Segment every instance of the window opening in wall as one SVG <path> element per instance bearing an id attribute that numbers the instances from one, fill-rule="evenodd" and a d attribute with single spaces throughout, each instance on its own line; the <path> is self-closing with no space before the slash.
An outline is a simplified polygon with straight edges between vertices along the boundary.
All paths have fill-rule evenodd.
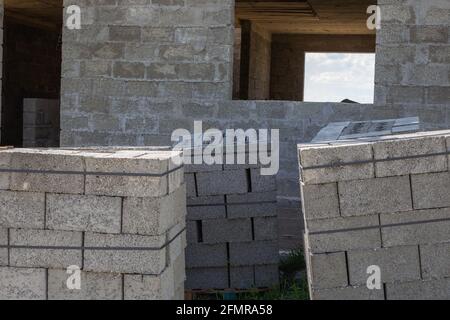
<path id="1" fill-rule="evenodd" d="M 337 53 L 318 53 L 310 52 L 305 54 L 304 101 L 313 102 L 344 102 L 373 103 L 374 99 L 375 54 Z"/>
<path id="2" fill-rule="evenodd" d="M 19 147 L 54 147 L 59 146 L 59 138 L 61 63 L 61 40 L 63 13 L 63 0 L 4 0 L 4 23 L 2 93 L 1 116 L 1 144 Z"/>

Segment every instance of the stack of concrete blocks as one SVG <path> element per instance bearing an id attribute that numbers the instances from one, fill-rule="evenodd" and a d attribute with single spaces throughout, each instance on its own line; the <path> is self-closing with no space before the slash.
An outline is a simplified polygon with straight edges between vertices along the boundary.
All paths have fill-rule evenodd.
<path id="1" fill-rule="evenodd" d="M 299 146 L 299 153 L 301 172 L 301 186 L 306 225 L 305 243 L 311 299 L 384 299 L 388 300 L 407 299 L 450 299 L 450 179 L 449 164 L 450 142 L 450 131 L 436 131 L 365 139 L 312 144 Z M 371 290 L 369 285 L 378 275 L 370 266 L 379 266 L 381 288 Z"/>
<path id="2" fill-rule="evenodd" d="M 60 128 L 59 121 L 60 123 L 59 114 L 59 100 L 55 99 L 27 99 L 29 98 L 23 100 L 23 147 L 29 148 L 30 147 L 55 147 L 59 146 L 59 134 Z"/>
<path id="3" fill-rule="evenodd" d="M 184 299 L 185 263 L 184 251 L 186 244 L 185 229 L 186 199 L 183 168 L 174 161 L 181 154 L 170 151 L 102 149 L 97 150 L 25 149 L 2 149 L 0 156 L 0 299 L 47 299 L 51 300 L 70 299 L 128 300 L 141 299 Z M 81 288 L 77 291 L 76 268 L 80 268 Z"/>
<path id="4" fill-rule="evenodd" d="M 187 188 L 187 230 L 188 244 L 186 252 L 187 279 L 186 288 L 191 290 L 244 289 L 273 287 L 279 283 L 278 263 L 279 259 L 276 196 L 276 176 L 262 176 L 260 165 L 227 164 L 221 165 L 191 164 L 185 166 L 185 177 Z M 246 159 L 249 155 L 247 147 Z M 225 146 L 224 157 L 227 152 Z"/>

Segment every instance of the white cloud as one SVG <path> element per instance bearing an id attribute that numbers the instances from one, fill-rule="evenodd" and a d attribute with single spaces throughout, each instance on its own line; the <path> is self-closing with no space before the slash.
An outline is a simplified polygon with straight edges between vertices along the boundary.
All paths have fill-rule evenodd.
<path id="1" fill-rule="evenodd" d="M 305 84 L 305 101 L 328 102 L 339 102 L 345 99 L 349 99 L 362 103 L 373 103 L 374 95 L 375 54 L 352 54 L 330 53 L 306 53 Z"/>

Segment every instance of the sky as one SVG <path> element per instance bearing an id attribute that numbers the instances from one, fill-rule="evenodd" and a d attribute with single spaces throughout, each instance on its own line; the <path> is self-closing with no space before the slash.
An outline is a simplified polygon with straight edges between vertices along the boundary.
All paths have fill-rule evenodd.
<path id="1" fill-rule="evenodd" d="M 340 102 L 345 99 L 349 99 L 361 103 L 373 103 L 374 95 L 375 54 L 357 54 L 335 53 L 307 53 L 305 65 L 305 92 L 304 101 L 313 102 Z"/>

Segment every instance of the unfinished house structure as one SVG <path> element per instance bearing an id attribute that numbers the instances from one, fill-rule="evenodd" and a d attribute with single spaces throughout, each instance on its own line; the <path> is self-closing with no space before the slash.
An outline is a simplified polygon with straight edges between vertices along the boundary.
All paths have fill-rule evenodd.
<path id="1" fill-rule="evenodd" d="M 424 130 L 441 129 L 450 127 L 450 2 L 446 0 L 272 0 L 111 0 L 105 1 L 71 0 L 1 0 L 1 26 L 3 31 L 2 58 L 1 144 L 16 146 L 144 146 L 171 145 L 171 133 L 178 128 L 193 129 L 194 120 L 202 120 L 205 128 L 280 129 L 280 170 L 277 176 L 277 183 L 281 236 L 287 235 L 288 246 L 298 246 L 302 239 L 297 144 L 310 141 L 322 127 L 331 122 L 398 118 L 419 116 Z M 313 102 L 304 101 L 304 61 L 306 52 L 354 52 L 375 53 L 375 98 L 372 104 Z M 379 5 L 381 9 L 381 28 L 371 31 L 367 26 L 369 5 Z M 81 28 L 68 28 L 66 22 L 74 11 L 66 11 L 72 5 L 80 6 Z"/>

